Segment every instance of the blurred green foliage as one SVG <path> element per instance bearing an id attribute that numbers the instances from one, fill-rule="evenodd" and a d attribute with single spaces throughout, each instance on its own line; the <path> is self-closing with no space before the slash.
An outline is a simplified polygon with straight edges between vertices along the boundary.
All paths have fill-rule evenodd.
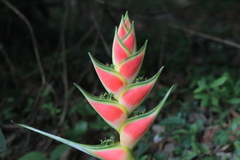
<path id="1" fill-rule="evenodd" d="M 37 160 L 58 160 L 64 153 L 65 152 L 69 149 L 69 146 L 62 144 L 58 146 L 51 152 L 51 153 L 49 158 L 47 158 L 41 153 L 37 151 L 33 151 L 26 154 L 17 160 L 28 160 L 32 159 Z"/>
<path id="2" fill-rule="evenodd" d="M 44 160 L 56 153 L 56 144 L 50 142 L 49 152 L 42 148 L 41 143 L 46 144 L 45 140 L 17 128 L 12 128 L 11 120 L 21 123 L 27 123 L 38 128 L 49 131 L 57 129 L 57 133 L 69 139 L 93 144 L 100 143 L 99 139 L 115 134 L 87 103 L 82 96 L 74 87 L 73 82 L 80 84 L 83 88 L 95 95 L 100 95 L 104 90 L 96 76 L 87 53 L 90 52 L 103 63 L 111 63 L 111 57 L 107 52 L 106 45 L 110 52 L 114 33 L 114 27 L 117 26 L 122 14 L 127 10 L 131 19 L 135 24 L 138 49 L 142 46 L 145 40 L 149 41 L 140 76 L 149 77 L 155 74 L 163 64 L 165 67 L 158 83 L 142 107 L 147 111 L 160 101 L 168 87 L 173 84 L 177 86 L 172 96 L 162 110 L 156 125 L 165 126 L 166 130 L 161 137 L 174 139 L 174 159 L 215 159 L 219 157 L 202 143 L 201 139 L 208 127 L 219 124 L 220 128 L 215 134 L 213 142 L 215 149 L 230 144 L 234 148 L 228 152 L 233 154 L 232 160 L 240 157 L 239 123 L 239 119 L 233 111 L 239 114 L 240 63 L 239 48 L 225 43 L 216 42 L 214 37 L 240 43 L 240 34 L 238 17 L 240 8 L 238 0 L 219 1 L 215 0 L 208 1 L 198 0 L 144 0 L 140 1 L 132 0 L 121 0 L 117 1 L 105 0 L 85 0 L 79 1 L 71 0 L 69 16 L 66 21 L 65 40 L 65 46 L 66 52 L 69 105 L 63 125 L 57 126 L 63 110 L 64 97 L 63 76 L 63 61 L 60 37 L 62 31 L 66 8 L 65 1 L 55 0 L 27 0 L 23 1 L 15 0 L 9 0 L 17 9 L 24 14 L 31 24 L 35 34 L 42 63 L 47 82 L 41 93 L 37 92 L 41 89 L 41 77 L 34 53 L 30 33 L 23 20 L 0 1 L 0 116 L 0 124 L 8 141 L 6 152 L 0 153 L 0 158 L 6 160 L 16 159 L 38 154 Z M 163 152 L 159 153 L 152 149 L 152 140 L 155 135 L 150 131 L 136 149 L 136 159 L 167 159 L 169 153 Z M 71 151 L 71 158 L 84 157 L 82 153 Z M 211 36 L 208 38 L 187 32 L 191 30 Z M 206 117 L 199 120 L 192 120 L 196 112 Z M 233 142 L 229 136 L 237 137 Z M 60 157 L 62 152 L 52 157 Z M 224 159 L 225 154 L 219 159 Z M 178 26 L 178 30 L 173 25 Z"/>
<path id="3" fill-rule="evenodd" d="M 6 150 L 6 142 L 3 134 L 0 128 L 0 152 L 1 152 L 5 150 Z"/>
<path id="4" fill-rule="evenodd" d="M 240 96 L 240 89 L 239 91 L 240 85 L 240 81 L 237 77 L 237 79 L 232 79 L 229 73 L 225 72 L 221 77 L 217 78 L 214 77 L 214 75 L 205 76 L 205 77 L 199 80 L 197 80 L 197 88 L 193 91 L 195 94 L 194 98 L 200 100 L 200 106 L 203 107 L 208 107 L 215 112 L 219 113 L 220 114 L 224 112 L 226 110 L 236 109 L 236 110 L 240 111 L 238 107 L 240 104 L 240 99 L 239 94 Z"/>

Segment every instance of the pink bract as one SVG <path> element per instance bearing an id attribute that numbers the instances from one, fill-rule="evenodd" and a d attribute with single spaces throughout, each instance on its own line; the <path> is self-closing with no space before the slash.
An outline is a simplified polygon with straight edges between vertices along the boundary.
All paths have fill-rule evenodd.
<path id="1" fill-rule="evenodd" d="M 49 137 L 73 147 L 87 154 L 103 160 L 134 160 L 132 149 L 146 132 L 154 121 L 163 106 L 173 87 L 170 88 L 161 102 L 155 108 L 148 112 L 133 116 L 129 118 L 131 114 L 143 101 L 147 96 L 155 84 L 163 68 L 160 69 L 152 78 L 144 80 L 136 79 L 144 58 L 147 44 L 147 40 L 139 51 L 136 51 L 136 43 L 134 23 L 130 21 L 127 13 L 122 18 L 118 30 L 116 27 L 112 49 L 112 61 L 113 65 L 104 65 L 98 61 L 89 53 L 90 58 L 97 74 L 102 84 L 108 92 L 102 96 L 99 97 L 91 95 L 76 84 L 75 85 L 85 97 L 90 104 L 103 119 L 108 124 L 118 132 L 120 136 L 120 142 L 116 142 L 112 139 L 104 139 L 100 145 L 87 145 L 74 142 L 42 131 L 25 125 L 19 124 L 21 126 Z"/>

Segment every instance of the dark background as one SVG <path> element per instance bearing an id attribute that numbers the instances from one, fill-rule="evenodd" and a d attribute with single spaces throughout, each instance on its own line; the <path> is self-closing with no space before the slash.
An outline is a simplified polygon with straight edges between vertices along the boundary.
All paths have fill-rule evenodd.
<path id="1" fill-rule="evenodd" d="M 117 1 L 107 0 L 68 0 L 64 1 L 56 0 L 0 0 L 0 125 L 7 141 L 7 151 L 0 153 L 0 158 L 6 160 L 16 159 L 31 151 L 38 151 L 48 158 L 52 151 L 59 143 L 15 125 L 11 121 L 26 124 L 34 127 L 81 143 L 92 144 L 98 144 L 99 140 L 116 133 L 93 111 L 73 84 L 75 82 L 94 95 L 100 95 L 104 90 L 95 72 L 87 53 L 89 52 L 102 63 L 111 63 L 111 49 L 115 26 L 118 26 L 122 15 L 127 11 L 131 20 L 134 20 L 138 49 L 143 45 L 145 40 L 149 40 L 145 57 L 140 73 L 146 77 L 151 77 L 164 65 L 164 70 L 160 77 L 158 82 L 142 107 L 149 109 L 156 106 L 171 85 L 176 84 L 177 88 L 170 97 L 170 101 L 163 109 L 156 123 L 169 116 L 177 114 L 181 110 L 185 110 L 190 117 L 193 112 L 198 112 L 199 102 L 194 98 L 193 91 L 197 86 L 194 82 L 210 75 L 215 79 L 227 71 L 233 79 L 238 80 L 240 72 L 240 19 L 240 2 L 236 0 L 225 0 L 221 1 L 215 0 L 208 1 L 200 0 L 121 0 Z M 78 159 L 86 154 L 69 148 L 67 159 Z M 152 153 L 157 151 L 149 146 L 139 157 L 145 154 L 151 157 Z M 206 123 L 198 138 L 199 144 L 204 131 L 213 123 Z M 230 112 L 228 117 L 218 122 L 220 126 L 232 119 Z M 203 111 L 203 115 L 208 119 L 209 115 Z M 198 155 L 194 158 L 200 158 L 205 155 Z M 140 147 L 137 147 L 136 152 L 138 152 Z M 216 154 L 212 152 L 211 157 Z M 233 153 L 234 149 L 228 152 Z M 143 141 L 147 143 L 153 142 Z"/>

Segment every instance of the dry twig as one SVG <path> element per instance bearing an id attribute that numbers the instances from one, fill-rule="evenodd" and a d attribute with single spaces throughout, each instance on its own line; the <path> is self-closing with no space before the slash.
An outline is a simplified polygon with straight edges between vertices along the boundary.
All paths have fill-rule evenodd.
<path id="1" fill-rule="evenodd" d="M 100 30 L 98 22 L 97 22 L 95 14 L 93 9 L 90 3 L 89 7 L 90 5 L 91 14 L 94 24 L 94 25 L 101 40 L 101 42 L 102 42 L 104 47 L 106 51 L 109 56 L 111 55 L 111 52 L 103 35 L 101 32 L 101 30 Z"/>
<path id="2" fill-rule="evenodd" d="M 214 36 L 207 34 L 192 30 L 187 28 L 181 27 L 177 25 L 173 24 L 170 24 L 169 26 L 176 29 L 179 29 L 185 32 L 193 35 L 197 35 L 197 36 L 212 40 L 217 42 L 222 43 L 226 45 L 227 45 L 238 48 L 239 50 L 240 48 L 240 44 L 234 42 L 229 40 L 224 39 Z"/>
<path id="3" fill-rule="evenodd" d="M 60 37 L 61 50 L 63 61 L 63 77 L 62 77 L 64 88 L 64 101 L 62 114 L 60 120 L 58 124 L 60 126 L 63 122 L 65 119 L 66 114 L 68 106 L 68 79 L 67 64 L 66 53 L 65 36 L 65 31 L 67 26 L 67 22 L 69 17 L 70 5 L 70 0 L 66 0 L 66 4 L 65 16 L 64 18 L 62 27 Z"/>
<path id="4" fill-rule="evenodd" d="M 10 69 L 11 74 L 13 79 L 13 81 L 17 87 L 19 87 L 19 83 L 17 79 L 15 78 L 16 74 L 16 70 L 14 65 L 8 54 L 4 48 L 3 44 L 0 42 L 0 51 L 2 52 L 4 59 L 5 57 L 6 62 L 8 65 Z"/>
<path id="5" fill-rule="evenodd" d="M 39 52 L 36 39 L 33 28 L 32 27 L 32 26 L 26 17 L 14 6 L 8 1 L 4 0 L 0 0 L 1 1 L 7 6 L 22 19 L 27 26 L 30 33 L 30 34 L 32 41 L 35 55 L 38 66 L 41 74 L 42 84 L 45 84 L 46 82 L 44 70 L 42 65 Z"/>
<path id="6" fill-rule="evenodd" d="M 14 6 L 8 1 L 4 0 L 0 0 L 2 2 L 8 7 L 23 20 L 26 25 L 28 29 L 29 30 L 33 45 L 34 52 L 35 56 L 38 66 L 41 75 L 41 79 L 42 83 L 38 91 L 37 95 L 35 99 L 35 101 L 32 107 L 33 109 L 31 110 L 35 113 L 37 113 L 37 111 L 36 107 L 40 99 L 41 94 L 46 84 L 46 80 L 44 70 L 41 61 L 40 56 L 36 39 L 34 31 L 32 26 L 28 19 Z M 33 118 L 35 114 L 32 113 L 31 115 L 30 113 L 27 119 L 31 119 Z"/>

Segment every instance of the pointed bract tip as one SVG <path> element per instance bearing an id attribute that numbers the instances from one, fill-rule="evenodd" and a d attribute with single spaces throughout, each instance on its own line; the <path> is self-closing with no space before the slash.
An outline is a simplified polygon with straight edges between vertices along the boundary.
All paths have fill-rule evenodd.
<path id="1" fill-rule="evenodd" d="M 154 121 L 158 115 L 164 104 L 169 95 L 173 88 L 173 85 L 168 91 L 160 103 L 155 108 L 150 111 L 146 113 L 141 114 L 141 115 L 130 118 L 127 121 L 120 129 L 120 140 L 121 144 L 131 149 L 133 148 L 146 132 L 151 125 Z"/>
<path id="2" fill-rule="evenodd" d="M 144 45 L 147 45 L 148 43 L 148 39 L 146 39 Z"/>
<path id="3" fill-rule="evenodd" d="M 128 11 L 126 11 L 125 16 L 125 17 L 128 16 Z"/>

